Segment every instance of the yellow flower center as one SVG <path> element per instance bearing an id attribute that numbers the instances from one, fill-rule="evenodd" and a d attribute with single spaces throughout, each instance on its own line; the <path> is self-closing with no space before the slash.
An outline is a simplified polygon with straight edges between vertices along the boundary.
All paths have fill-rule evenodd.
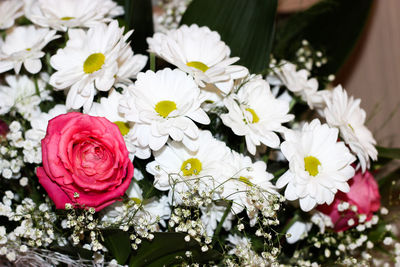
<path id="1" fill-rule="evenodd" d="M 118 126 L 118 127 L 122 135 L 124 136 L 128 133 L 130 129 L 128 123 L 120 121 L 117 121 L 113 123 Z"/>
<path id="2" fill-rule="evenodd" d="M 354 129 L 350 123 L 348 125 L 351 129 L 354 133 Z"/>
<path id="3" fill-rule="evenodd" d="M 155 110 L 161 117 L 165 118 L 173 111 L 177 109 L 176 107 L 176 103 L 172 101 L 166 100 L 156 103 Z"/>
<path id="4" fill-rule="evenodd" d="M 255 123 L 259 122 L 259 118 L 255 111 L 254 110 L 250 108 L 246 108 L 246 111 L 250 112 L 252 116 L 252 120 L 251 123 Z"/>
<path id="5" fill-rule="evenodd" d="M 104 54 L 100 53 L 93 53 L 95 54 L 91 54 L 85 61 L 83 67 L 85 73 L 89 74 L 97 71 L 100 70 L 103 65 L 105 61 L 105 57 Z"/>
<path id="6" fill-rule="evenodd" d="M 205 72 L 210 68 L 207 65 L 201 62 L 197 61 L 191 61 L 186 63 L 187 66 L 195 68 L 203 72 Z"/>
<path id="7" fill-rule="evenodd" d="M 248 178 L 241 176 L 239 177 L 239 181 L 240 181 L 248 185 L 249 186 L 253 186 L 253 185 Z"/>
<path id="8" fill-rule="evenodd" d="M 68 21 L 75 18 L 73 17 L 65 16 L 67 17 L 63 17 L 60 19 L 64 21 Z"/>
<path id="9" fill-rule="evenodd" d="M 181 170 L 182 171 L 184 176 L 199 175 L 202 169 L 202 164 L 200 160 L 196 158 L 190 158 L 188 159 L 182 163 Z"/>
<path id="10" fill-rule="evenodd" d="M 318 168 L 319 165 L 321 165 L 320 161 L 316 158 L 312 156 L 304 157 L 305 169 L 311 176 L 315 176 L 319 173 Z"/>
<path id="11" fill-rule="evenodd" d="M 137 204 L 140 204 L 142 202 L 139 198 L 133 197 L 132 197 L 129 199 L 133 201 Z"/>

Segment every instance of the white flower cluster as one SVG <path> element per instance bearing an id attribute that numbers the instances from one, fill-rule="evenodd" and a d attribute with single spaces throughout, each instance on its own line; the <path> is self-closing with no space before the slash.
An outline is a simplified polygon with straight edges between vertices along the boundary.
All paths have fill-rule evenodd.
<path id="1" fill-rule="evenodd" d="M 66 203 L 67 217 L 60 224 L 71 236 L 62 238 L 53 226 L 59 221 L 49 202 L 35 203 L 31 199 L 7 190 L 0 205 L 0 215 L 19 224 L 10 232 L 0 225 L 0 253 L 12 262 L 29 249 L 48 247 L 51 243 L 63 246 L 69 242 L 95 252 L 93 261 L 103 265 L 106 248 L 102 240 L 102 230 L 112 228 L 122 230 L 130 237 L 132 249 L 137 250 L 144 239 L 153 240 L 156 232 L 169 231 L 184 233 L 186 243 L 196 239 L 204 253 L 214 248 L 214 237 L 224 230 L 230 234 L 219 241 L 228 241 L 229 256 L 224 263 L 228 266 L 277 266 L 281 247 L 274 240 L 286 235 L 288 244 L 303 239 L 311 241 L 316 249 L 324 248 L 324 257 L 341 256 L 346 262 L 353 262 L 352 250 L 366 246 L 369 250 L 371 246 L 365 231 L 378 223 L 378 215 L 367 221 L 365 217 L 358 217 L 359 225 L 355 228 L 356 238 L 311 237 L 307 236 L 313 226 L 318 226 L 322 235 L 326 228 L 333 226 L 329 218 L 318 212 L 311 213 L 311 222 L 295 221 L 284 234 L 274 231 L 280 223 L 278 214 L 285 200 L 299 201 L 300 209 L 306 212 L 312 211 L 317 205 L 331 204 L 339 191 L 346 193 L 350 190 L 348 182 L 354 175 L 356 167 L 366 171 L 377 157 L 374 138 L 365 125 L 366 113 L 360 107 L 360 100 L 349 96 L 341 86 L 326 91 L 311 74 L 313 69 L 327 63 L 321 52 L 311 53 L 306 42 L 297 54 L 300 65 L 284 61 L 271 63 L 271 72 L 265 77 L 249 73 L 246 67 L 235 64 L 240 58 L 231 56 L 231 50 L 218 33 L 206 27 L 182 25 L 178 27 L 178 21 L 189 1 L 171 1 L 165 6 L 166 14 L 155 17 L 163 26 L 147 41 L 150 54 L 166 61 L 170 67 L 158 70 L 151 61 L 151 70 L 142 71 L 147 63 L 147 56 L 133 53 L 129 39 L 133 30 L 126 32 L 115 18 L 123 14 L 123 9 L 111 0 L 0 0 L 0 30 L 8 29 L 0 39 L 0 73 L 5 73 L 0 88 L 0 115 L 10 123 L 6 133 L 0 137 L 0 175 L 7 183 L 19 178 L 19 185 L 28 189 L 33 182 L 27 173 L 35 173 L 24 166 L 38 166 L 41 162 L 41 141 L 45 136 L 49 120 L 73 110 L 106 118 L 118 126 L 124 138 L 131 159 L 146 163 L 135 168 L 134 177 L 123 199 L 111 205 L 97 215 L 92 207 L 80 210 Z M 304 102 L 327 122 L 317 119 L 307 123 L 289 112 L 297 102 Z M 264 252 L 256 253 L 249 238 L 229 233 L 233 229 L 245 234 L 250 227 L 264 242 Z M 315 262 L 301 259 L 301 248 L 293 257 L 302 266 L 317 266 Z M 142 184 L 149 174 L 153 176 L 148 183 L 155 194 L 148 198 Z M 19 27 L 15 21 L 23 15 L 33 24 Z M 395 241 L 386 235 L 383 245 L 391 246 Z M 338 209 L 344 211 L 353 207 L 343 202 Z M 400 258 L 400 246 L 396 243 L 396 261 Z M 276 171 L 269 160 L 277 162 L 281 169 Z M 366 263 L 370 255 L 366 251 L 363 256 Z M 240 154 L 229 146 L 240 147 Z M 339 245 L 337 250 L 331 250 L 336 241 Z M 285 187 L 284 196 L 277 190 Z M 239 144 L 226 141 L 232 138 Z M 185 254 L 189 259 L 192 255 L 190 251 Z M 349 219 L 349 225 L 356 223 Z"/>

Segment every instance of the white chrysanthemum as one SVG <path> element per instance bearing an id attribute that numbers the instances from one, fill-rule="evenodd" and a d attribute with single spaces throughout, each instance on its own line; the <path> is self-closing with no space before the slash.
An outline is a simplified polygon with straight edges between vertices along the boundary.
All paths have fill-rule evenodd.
<path id="1" fill-rule="evenodd" d="M 133 135 L 134 123 L 129 123 L 123 115 L 123 114 L 118 111 L 119 103 L 124 96 L 115 90 L 111 90 L 108 97 L 103 97 L 100 99 L 100 103 L 94 103 L 88 113 L 89 115 L 96 116 L 104 117 L 113 123 L 117 124 L 123 136 L 128 150 L 130 155 L 130 159 L 133 160 L 134 156 L 144 159 L 148 158 L 152 155 L 149 147 L 141 147 L 136 140 Z"/>
<path id="2" fill-rule="evenodd" d="M 67 113 L 67 110 L 65 106 L 66 105 L 58 104 L 53 107 L 53 108 L 48 111 L 50 112 L 44 113 L 44 112 L 37 116 L 31 119 L 30 123 L 32 128 L 26 132 L 26 135 L 30 137 L 29 138 L 30 140 L 34 140 L 39 142 L 45 137 L 48 123 L 49 121 L 50 120 L 59 115 Z"/>
<path id="3" fill-rule="evenodd" d="M 41 70 L 42 64 L 40 60 L 45 54 L 42 50 L 49 42 L 59 37 L 56 33 L 56 31 L 43 28 L 36 28 L 32 25 L 28 26 L 15 27 L 12 31 L 7 34 L 4 42 L 0 37 L 0 73 L 2 73 L 12 69 L 18 74 L 21 68 L 23 63 L 25 68 L 28 72 L 35 74 Z"/>
<path id="4" fill-rule="evenodd" d="M 124 29 L 119 27 L 117 21 L 112 21 L 109 25 L 103 24 L 99 24 L 85 32 L 84 30 L 78 29 L 72 29 L 68 31 L 69 39 L 65 48 L 59 49 L 55 55 L 51 57 L 51 66 L 57 70 L 50 78 L 50 84 L 59 90 L 70 88 L 67 97 L 66 104 L 67 108 L 78 109 L 83 106 L 85 112 L 88 112 L 92 104 L 96 89 L 100 91 L 109 91 L 115 83 L 126 81 L 129 78 L 133 78 L 136 74 L 125 71 L 126 65 L 133 66 L 140 65 L 135 71 L 137 71 L 144 66 L 142 58 L 133 57 L 131 53 L 127 58 L 126 41 L 131 34 L 131 30 L 124 37 L 123 33 Z M 130 77 L 123 75 L 120 78 L 121 73 L 129 73 Z M 129 62 L 125 61 L 130 57 Z"/>
<path id="5" fill-rule="evenodd" d="M 48 123 L 51 119 L 59 115 L 67 113 L 67 109 L 66 109 L 65 105 L 58 104 L 47 112 L 49 113 L 41 113 L 34 117 L 30 120 L 31 128 L 25 132 L 25 142 L 23 147 L 24 161 L 30 163 L 35 163 L 39 164 L 42 160 L 41 147 L 41 140 L 45 137 Z"/>
<path id="6" fill-rule="evenodd" d="M 299 221 L 295 221 L 289 228 L 286 233 L 290 235 L 286 237 L 286 239 L 288 244 L 293 244 L 300 240 L 304 239 L 308 234 L 312 227 L 312 223 L 308 222 Z"/>
<path id="7" fill-rule="evenodd" d="M 82 27 L 92 27 L 100 23 L 108 23 L 115 17 L 123 15 L 124 11 L 122 7 L 118 6 L 114 1 L 110 0 L 29 0 L 25 0 L 25 5 L 24 9 L 26 17 L 34 23 L 43 27 L 48 27 L 56 29 L 56 30 L 65 31 L 69 28 Z"/>
<path id="8" fill-rule="evenodd" d="M 301 209 L 308 212 L 318 204 L 331 204 L 337 191 L 348 192 L 350 189 L 347 181 L 354 176 L 354 170 L 351 164 L 355 159 L 343 142 L 337 142 L 338 134 L 338 130 L 330 127 L 326 124 L 321 125 L 320 120 L 316 119 L 309 123 L 305 123 L 301 131 L 287 131 L 285 134 L 285 140 L 281 145 L 281 151 L 289 162 L 289 170 L 278 179 L 276 186 L 280 189 L 287 184 L 285 192 L 285 197 L 291 201 L 299 199 Z"/>
<path id="9" fill-rule="evenodd" d="M 22 9 L 23 3 L 22 1 L 8 0 L 3 0 L 1 1 L 0 2 L 0 30 L 7 29 L 13 26 L 16 19 L 23 15 Z"/>
<path id="10" fill-rule="evenodd" d="M 270 181 L 274 176 L 266 171 L 267 167 L 264 161 L 252 162 L 250 157 L 237 153 L 236 151 L 232 151 L 227 159 L 226 159 L 229 163 L 230 168 L 226 168 L 225 173 L 226 171 L 229 178 L 224 184 L 224 190 L 222 194 L 223 199 L 233 200 L 232 211 L 236 214 L 240 213 L 245 208 L 254 207 L 247 193 L 254 188 L 258 188 L 265 196 L 267 199 L 267 195 L 276 193 L 275 188 Z M 266 205 L 270 203 L 266 201 Z"/>
<path id="11" fill-rule="evenodd" d="M 40 110 L 39 105 L 41 101 L 45 100 L 49 100 L 48 92 L 45 88 L 45 83 L 42 79 L 38 79 L 37 82 L 39 93 L 39 95 L 37 94 L 35 82 L 26 75 L 19 76 L 7 75 L 5 78 L 7 85 L 0 85 L 0 114 L 7 114 L 13 107 L 19 113 L 26 119 L 29 120 L 36 116 L 40 115 Z"/>
<path id="12" fill-rule="evenodd" d="M 209 131 L 201 131 L 197 140 L 198 146 L 198 150 L 194 152 L 186 148 L 182 143 L 174 141 L 169 142 L 168 145 L 153 153 L 155 160 L 147 165 L 146 170 L 155 176 L 154 187 L 162 191 L 168 191 L 171 198 L 179 203 L 181 200 L 181 194 L 187 193 L 194 193 L 196 190 L 200 192 L 210 192 L 216 189 L 221 182 L 226 180 L 225 170 L 226 166 L 225 160 L 229 152 L 229 150 L 224 143 L 215 139 Z"/>
<path id="13" fill-rule="evenodd" d="M 337 127 L 340 131 L 340 135 L 343 139 L 345 143 L 349 145 L 351 150 L 357 155 L 363 172 L 370 167 L 370 158 L 375 161 L 377 158 L 377 151 L 375 147 L 376 142 L 372 134 L 365 125 L 366 113 L 360 106 L 361 99 L 349 98 L 346 91 L 339 85 L 331 93 L 330 97 L 326 97 L 326 106 L 324 113 L 327 123 L 333 127 Z"/>
<path id="14" fill-rule="evenodd" d="M 103 210 L 102 215 L 103 215 L 101 221 L 113 224 L 130 223 L 134 220 L 139 224 L 145 222 L 149 224 L 153 224 L 156 231 L 160 229 L 155 225 L 159 223 L 164 227 L 166 227 L 165 219 L 166 220 L 170 219 L 171 211 L 170 204 L 167 196 L 163 196 L 158 199 L 154 197 L 150 199 L 143 199 L 142 193 L 143 193 L 141 189 L 135 181 L 132 181 L 126 193 L 127 197 L 135 202 L 142 205 L 138 211 L 132 209 L 132 207 L 123 203 L 118 201 L 109 206 Z M 135 216 L 131 217 L 134 212 Z"/>
<path id="15" fill-rule="evenodd" d="M 205 231 L 208 236 L 213 236 L 215 229 L 217 228 L 218 222 L 220 222 L 223 216 L 225 211 L 228 208 L 225 206 L 220 206 L 218 205 L 212 204 L 206 207 L 200 207 L 201 213 L 202 213 L 201 220 L 203 224 L 205 227 Z M 230 212 L 225 219 L 222 225 L 226 231 L 229 231 L 232 227 L 232 220 L 234 219 L 234 215 Z"/>
<path id="16" fill-rule="evenodd" d="M 149 70 L 145 73 L 139 73 L 134 86 L 128 88 L 125 96 L 123 100 L 120 104 L 120 110 L 128 121 L 135 123 L 133 134 L 140 146 L 144 147 L 148 146 L 153 150 L 158 150 L 166 143 L 169 137 L 177 141 L 181 141 L 185 145 L 193 150 L 197 148 L 194 144 L 193 140 L 197 138 L 199 133 L 198 127 L 193 121 L 203 124 L 208 124 L 210 121 L 207 115 L 201 108 L 200 90 L 191 77 L 178 69 L 173 70 L 169 69 L 164 69 L 155 73 Z"/>
<path id="17" fill-rule="evenodd" d="M 248 74 L 248 70 L 244 67 L 232 64 L 239 60 L 239 57 L 230 58 L 230 49 L 221 39 L 219 33 L 212 31 L 207 27 L 200 27 L 194 24 L 189 27 L 184 25 L 175 30 L 171 30 L 166 33 L 155 33 L 153 37 L 147 39 L 149 46 L 149 50 L 194 77 L 199 86 L 203 87 L 208 83 L 223 83 L 216 86 L 225 93 L 229 93 L 230 89 L 234 79 L 242 78 Z"/>
<path id="18" fill-rule="evenodd" d="M 323 108 L 325 105 L 324 96 L 328 92 L 325 90 L 318 91 L 318 81 L 314 78 L 308 79 L 310 74 L 308 70 L 303 69 L 296 72 L 296 65 L 286 62 L 276 70 L 276 73 L 281 80 L 284 85 L 292 92 L 296 95 L 301 97 L 301 99 L 307 103 L 311 109 L 318 108 Z"/>
<path id="19" fill-rule="evenodd" d="M 247 150 L 254 155 L 256 151 L 256 147 L 262 143 L 270 147 L 277 148 L 280 143 L 279 136 L 274 132 L 281 132 L 287 129 L 280 124 L 293 120 L 294 115 L 289 114 L 289 104 L 285 101 L 275 99 L 270 90 L 268 83 L 261 79 L 257 78 L 248 82 L 243 85 L 237 94 L 233 94 L 224 100 L 225 105 L 228 109 L 229 113 L 220 115 L 224 124 L 231 128 L 236 135 L 245 136 Z"/>

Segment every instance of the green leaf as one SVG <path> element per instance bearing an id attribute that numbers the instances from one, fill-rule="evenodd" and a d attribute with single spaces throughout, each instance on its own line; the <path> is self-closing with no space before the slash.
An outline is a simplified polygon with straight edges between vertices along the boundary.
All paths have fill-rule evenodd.
<path id="1" fill-rule="evenodd" d="M 390 186 L 392 181 L 400 180 L 400 168 L 397 168 L 397 169 L 393 171 L 389 174 L 382 178 L 378 180 L 378 184 L 381 191 L 383 190 L 383 187 Z"/>
<path id="2" fill-rule="evenodd" d="M 132 254 L 129 264 L 130 267 L 138 267 L 145 266 L 149 267 L 154 266 L 170 266 L 181 261 L 177 258 L 178 255 L 187 259 L 185 255 L 186 251 L 192 251 L 192 258 L 195 262 L 202 263 L 207 263 L 214 260 L 217 261 L 220 259 L 220 254 L 214 250 L 210 250 L 205 253 L 201 252 L 201 247 L 194 239 L 187 243 L 183 238 L 187 235 L 183 233 L 154 233 L 155 238 L 151 241 L 143 240 L 138 250 Z"/>
<path id="3" fill-rule="evenodd" d="M 154 32 L 153 24 L 152 9 L 152 5 L 151 0 L 125 0 L 125 17 L 124 19 L 129 29 L 134 29 L 132 36 L 132 48 L 135 53 L 147 54 L 148 44 L 147 46 L 146 38 L 152 36 Z"/>
<path id="4" fill-rule="evenodd" d="M 387 232 L 385 227 L 385 223 L 379 223 L 373 230 L 368 233 L 368 240 L 373 241 L 371 242 L 376 243 L 383 240 L 384 237 L 386 232 Z"/>
<path id="5" fill-rule="evenodd" d="M 280 59 L 294 60 L 296 50 L 300 47 L 300 42 L 304 39 L 308 40 L 314 48 L 324 51 L 328 59 L 328 63 L 318 70 L 318 75 L 327 75 L 336 73 L 343 64 L 355 46 L 369 15 L 373 0 L 322 0 L 307 10 L 296 14 L 290 17 L 287 21 L 282 23 L 276 30 L 276 42 L 273 52 L 274 56 Z"/>
<path id="6" fill-rule="evenodd" d="M 207 26 L 211 29 L 219 32 L 223 41 L 229 46 L 232 52 L 231 55 L 240 57 L 238 64 L 245 66 L 253 73 L 259 72 L 267 68 L 273 39 L 274 26 L 277 4 L 277 0 L 193 0 L 183 16 L 181 23 L 189 25 L 194 24 L 201 26 Z"/>
<path id="7" fill-rule="evenodd" d="M 128 233 L 118 230 L 112 230 L 108 231 L 104 231 L 103 236 L 105 241 L 105 245 L 107 249 L 111 252 L 112 256 L 117 260 L 119 264 L 124 265 L 127 261 L 131 253 L 132 249 L 131 250 L 131 245 Z"/>
<path id="8" fill-rule="evenodd" d="M 381 147 L 377 146 L 378 156 L 379 158 L 396 159 L 400 159 L 400 148 L 389 148 Z"/>

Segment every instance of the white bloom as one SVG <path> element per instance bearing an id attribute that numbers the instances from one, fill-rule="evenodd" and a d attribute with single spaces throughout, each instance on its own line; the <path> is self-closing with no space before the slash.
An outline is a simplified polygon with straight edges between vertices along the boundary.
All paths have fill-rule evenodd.
<path id="1" fill-rule="evenodd" d="M 124 96 L 116 91 L 113 88 L 110 92 L 108 97 L 102 97 L 99 103 L 94 102 L 88 114 L 92 116 L 97 116 L 106 118 L 113 123 L 117 124 L 124 138 L 131 160 L 136 156 L 142 159 L 150 158 L 151 153 L 149 147 L 141 147 L 133 136 L 134 128 L 134 123 L 129 123 L 125 118 L 122 113 L 119 112 L 119 103 Z"/>
<path id="2" fill-rule="evenodd" d="M 310 230 L 312 226 L 312 224 L 308 222 L 308 223 L 300 221 L 295 221 L 290 227 L 287 231 L 287 234 L 291 235 L 288 237 L 286 237 L 287 243 L 292 244 L 296 243 L 296 242 L 305 238 Z"/>
<path id="3" fill-rule="evenodd" d="M 51 109 L 50 109 L 48 113 L 42 113 L 37 116 L 33 117 L 30 122 L 32 129 L 29 129 L 25 134 L 26 138 L 29 140 L 34 141 L 40 145 L 40 141 L 45 137 L 48 123 L 49 121 L 50 120 L 59 115 L 67 113 L 67 109 L 66 109 L 65 105 L 57 104 L 56 106 Z"/>
<path id="4" fill-rule="evenodd" d="M 285 197 L 289 200 L 293 201 L 300 198 L 300 206 L 302 210 L 309 211 L 314 208 L 317 204 L 331 204 L 337 191 L 348 192 L 350 189 L 347 181 L 354 176 L 354 170 L 351 164 L 355 159 L 343 142 L 337 142 L 338 134 L 338 130 L 325 124 L 323 126 L 317 118 L 310 123 L 304 124 L 302 130 L 297 132 L 293 131 L 289 131 L 285 133 L 285 140 L 281 145 L 281 151 L 289 162 L 289 170 L 279 178 L 276 185 L 279 189 L 287 185 L 285 192 Z"/>
<path id="5" fill-rule="evenodd" d="M 50 0 L 25 0 L 25 16 L 34 23 L 43 27 L 48 27 L 56 29 L 56 30 L 65 31 L 69 28 L 82 27 L 92 27 L 102 22 L 106 23 L 111 21 L 112 18 L 122 15 L 124 12 L 123 8 L 119 6 L 112 0 L 56 0 L 58 1 Z"/>
<path id="6" fill-rule="evenodd" d="M 122 40 L 123 45 L 120 51 L 119 56 L 117 60 L 118 66 L 118 71 L 116 75 L 116 83 L 115 87 L 121 87 L 125 88 L 125 84 L 126 85 L 132 84 L 131 78 L 132 79 L 136 78 L 137 74 L 144 68 L 147 62 L 147 56 L 139 54 L 135 55 L 134 54 L 130 45 L 130 42 L 127 42 L 129 36 L 127 33 Z"/>
<path id="7" fill-rule="evenodd" d="M 125 64 L 131 65 L 135 65 L 134 61 L 143 68 L 143 62 L 132 56 L 132 54 L 126 55 L 127 51 L 126 42 L 127 38 L 131 35 L 132 30 L 123 36 L 124 29 L 119 27 L 117 21 L 112 21 L 109 25 L 99 24 L 90 29 L 86 32 L 80 29 L 72 29 L 68 31 L 69 39 L 65 48 L 59 49 L 56 54 L 52 56 L 50 62 L 52 67 L 57 70 L 50 78 L 50 83 L 55 89 L 60 90 L 69 88 L 66 103 L 67 109 L 78 109 L 83 106 L 85 112 L 88 112 L 92 104 L 96 89 L 100 91 L 109 91 L 115 83 L 125 81 L 129 78 L 133 78 L 133 73 L 122 70 L 119 68 L 125 68 Z M 120 78 L 118 75 L 124 75 Z M 124 76 L 126 74 L 131 77 Z M 122 56 L 122 61 L 119 60 Z"/>
<path id="8" fill-rule="evenodd" d="M 209 131 L 201 131 L 197 140 L 198 146 L 198 150 L 194 152 L 186 148 L 182 143 L 174 141 L 169 142 L 168 145 L 159 150 L 154 152 L 154 156 L 155 160 L 147 165 L 146 170 L 155 176 L 154 187 L 162 191 L 169 191 L 171 198 L 174 194 L 174 200 L 180 202 L 180 194 L 197 190 L 201 192 L 210 192 L 217 188 L 221 181 L 226 181 L 224 172 L 225 168 L 224 158 L 225 159 L 229 151 L 224 143 L 213 138 Z"/>
<path id="9" fill-rule="evenodd" d="M 8 0 L 3 0 L 1 1 L 0 2 L 0 30 L 6 29 L 12 27 L 14 24 L 15 19 L 19 18 L 23 14 L 22 9 L 23 3 L 22 1 Z"/>
<path id="10" fill-rule="evenodd" d="M 189 27 L 184 25 L 177 29 L 171 30 L 166 33 L 155 33 L 153 37 L 147 39 L 149 46 L 149 50 L 194 77 L 199 86 L 203 87 L 208 83 L 222 83 L 216 86 L 225 93 L 228 93 L 233 84 L 233 80 L 244 77 L 248 74 L 248 70 L 244 67 L 232 64 L 239 60 L 239 57 L 230 58 L 230 49 L 221 39 L 219 33 L 212 31 L 207 27 L 200 27 L 194 24 Z"/>
<path id="11" fill-rule="evenodd" d="M 194 140 L 198 137 L 199 131 L 197 126 L 193 121 L 203 124 L 208 124 L 210 121 L 207 115 L 201 108 L 200 90 L 191 77 L 179 70 L 164 69 L 155 73 L 149 70 L 145 73 L 139 73 L 137 80 L 134 86 L 128 88 L 125 96 L 120 105 L 120 110 L 128 121 L 135 122 L 132 139 L 136 139 L 141 147 L 149 146 L 153 150 L 158 150 L 167 142 L 169 135 L 173 140 L 180 141 L 193 150 L 197 148 L 194 144 Z"/>
<path id="12" fill-rule="evenodd" d="M 318 226 L 320 230 L 320 233 L 324 233 L 326 228 L 333 228 L 334 226 L 332 221 L 330 217 L 327 215 L 323 213 L 319 212 L 315 212 L 310 219 L 312 223 Z"/>
<path id="13" fill-rule="evenodd" d="M 256 151 L 256 147 L 262 143 L 270 147 L 277 148 L 280 143 L 279 136 L 274 132 L 283 132 L 286 128 L 280 125 L 293 119 L 293 115 L 289 114 L 289 104 L 284 101 L 275 99 L 270 90 L 268 83 L 261 79 L 257 78 L 244 84 L 236 95 L 234 94 L 224 100 L 225 105 L 228 109 L 229 113 L 220 115 L 224 124 L 231 128 L 236 135 L 245 136 L 247 150 L 254 155 Z"/>
<path id="14" fill-rule="evenodd" d="M 252 202 L 247 193 L 249 191 L 253 188 L 256 187 L 262 191 L 266 195 L 276 192 L 270 181 L 274 176 L 266 171 L 267 167 L 264 161 L 252 162 L 250 157 L 240 154 L 233 150 L 226 159 L 230 167 L 225 169 L 229 178 L 224 183 L 224 190 L 222 194 L 222 197 L 233 201 L 232 209 L 233 213 L 237 214 L 241 212 L 244 208 L 248 208 L 253 206 Z M 267 200 L 265 204 L 270 204 Z"/>
<path id="15" fill-rule="evenodd" d="M 17 75 L 20 71 L 22 64 L 24 64 L 25 69 L 29 72 L 34 74 L 39 72 L 42 68 L 42 64 L 40 60 L 45 54 L 42 50 L 49 42 L 60 37 L 56 35 L 56 31 L 43 28 L 36 28 L 32 25 L 28 26 L 15 27 L 11 32 L 7 34 L 5 40 L 0 39 L 0 73 L 13 69 Z"/>
<path id="16" fill-rule="evenodd" d="M 215 230 L 224 213 L 227 208 L 228 207 L 212 204 L 206 207 L 200 207 L 202 213 L 201 220 L 203 224 L 205 227 L 205 231 L 208 236 L 213 236 Z M 234 217 L 232 213 L 229 213 L 222 225 L 226 231 L 229 231 L 232 227 L 232 221 Z"/>
<path id="17" fill-rule="evenodd" d="M 4 85 L 0 85 L 0 114 L 5 114 L 9 112 L 14 107 L 24 118 L 29 120 L 34 117 L 40 114 L 40 109 L 38 105 L 40 104 L 41 100 L 48 98 L 47 93 L 45 89 L 45 84 L 41 78 L 37 80 L 38 89 L 40 94 L 37 94 L 36 87 L 34 81 L 29 78 L 25 75 L 20 76 L 6 75 L 5 80 L 8 86 Z"/>
<path id="18" fill-rule="evenodd" d="M 92 116 L 96 116 L 103 117 L 107 118 L 109 121 L 114 122 L 114 123 L 119 121 L 121 122 L 125 122 L 127 121 L 123 116 L 118 110 L 118 106 L 120 101 L 123 97 L 124 96 L 116 91 L 117 90 L 112 89 L 109 93 L 108 97 L 103 97 L 100 99 L 100 103 L 94 102 L 88 114 Z"/>
<path id="19" fill-rule="evenodd" d="M 326 97 L 326 104 L 327 106 L 324 111 L 325 117 L 328 124 L 333 127 L 337 127 L 340 131 L 340 135 L 343 139 L 345 143 L 349 145 L 351 150 L 357 155 L 363 172 L 370 167 L 370 158 L 375 161 L 377 158 L 377 151 L 375 147 L 376 142 L 372 134 L 365 125 L 366 115 L 365 111 L 360 106 L 361 99 L 355 99 L 352 97 L 348 97 L 347 93 L 339 84 L 332 92 L 330 97 Z"/>
<path id="20" fill-rule="evenodd" d="M 324 97 L 328 92 L 325 90 L 318 91 L 318 82 L 316 78 L 307 79 L 310 74 L 308 70 L 303 69 L 296 72 L 296 65 L 288 62 L 284 62 L 284 64 L 277 69 L 276 73 L 286 87 L 292 92 L 296 95 L 301 97 L 301 99 L 307 103 L 311 109 L 318 108 L 323 108 L 325 104 Z"/>
<path id="21" fill-rule="evenodd" d="M 24 161 L 30 163 L 41 163 L 42 159 L 41 148 L 41 140 L 45 137 L 49 120 L 50 120 L 59 115 L 67 113 L 67 109 L 66 109 L 65 105 L 58 104 L 47 112 L 49 113 L 41 113 L 31 118 L 30 122 L 32 129 L 27 130 L 25 133 L 25 144 L 23 148 Z"/>

